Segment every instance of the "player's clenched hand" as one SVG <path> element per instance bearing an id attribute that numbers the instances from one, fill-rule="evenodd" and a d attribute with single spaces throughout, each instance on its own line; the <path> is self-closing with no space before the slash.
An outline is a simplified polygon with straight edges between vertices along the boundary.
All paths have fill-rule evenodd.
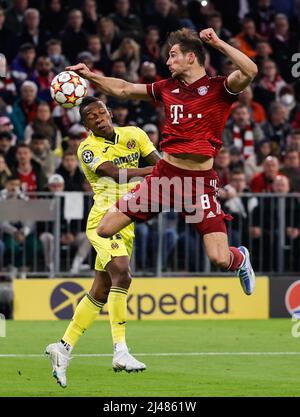
<path id="1" fill-rule="evenodd" d="M 217 47 L 221 40 L 220 39 L 212 28 L 202 30 L 199 34 L 200 38 L 203 42 L 207 43 L 213 47 Z"/>
<path id="2" fill-rule="evenodd" d="M 87 66 L 83 63 L 78 63 L 78 64 L 71 66 L 66 67 L 66 70 L 73 71 L 77 73 L 79 75 L 84 78 L 89 79 L 89 78 L 92 74 L 92 73 Z"/>

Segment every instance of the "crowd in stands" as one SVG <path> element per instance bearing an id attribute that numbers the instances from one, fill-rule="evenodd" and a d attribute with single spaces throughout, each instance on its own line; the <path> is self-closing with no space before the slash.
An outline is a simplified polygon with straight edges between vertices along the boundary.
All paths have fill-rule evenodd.
<path id="1" fill-rule="evenodd" d="M 131 82 L 150 83 L 169 76 L 165 63 L 168 51 L 166 39 L 169 32 L 186 26 L 197 31 L 211 26 L 220 38 L 246 54 L 258 64 L 259 73 L 253 83 L 238 95 L 223 133 L 224 146 L 214 162 L 221 179 L 220 196 L 226 209 L 233 213 L 237 209 L 236 200 L 241 192 L 300 192 L 300 78 L 297 69 L 297 55 L 300 51 L 300 2 L 296 0 L 209 0 L 205 2 L 194 0 L 115 0 L 110 2 L 93 0 L 0 0 L 0 53 L 5 55 L 8 66 L 6 78 L 0 78 L 0 191 L 3 195 L 13 182 L 18 183 L 21 193 L 49 190 L 49 180 L 56 174 L 62 178 L 65 191 L 85 191 L 87 187 L 76 157 L 77 146 L 88 135 L 81 123 L 78 108 L 66 109 L 55 104 L 51 98 L 49 88 L 52 79 L 68 65 L 84 62 L 93 72 L 124 79 Z M 137 101 L 122 102 L 102 95 L 95 85 L 88 83 L 88 94 L 97 96 L 112 108 L 115 126 L 137 125 L 145 130 L 158 149 L 163 116 L 162 108 L 157 103 Z M 219 52 L 206 45 L 206 70 L 209 76 L 227 75 L 235 69 L 235 65 Z M 288 233 L 289 239 L 299 239 L 299 225 L 292 221 Z M 10 229 L 10 239 L 20 240 L 20 231 Z M 165 247 L 175 246 L 178 238 L 171 233 L 167 237 L 173 242 Z M 145 241 L 145 227 L 141 226 L 138 237 Z M 43 246 L 52 244 L 49 237 L 41 239 Z M 258 238 L 258 225 L 250 233 Z M 141 255 L 140 266 L 145 267 L 145 259 Z M 142 254 L 148 252 L 141 242 Z M 0 252 L 6 251 L 1 241 Z M 0 232 L 9 235 L 8 228 Z M 49 265 L 53 260 L 48 258 Z"/>

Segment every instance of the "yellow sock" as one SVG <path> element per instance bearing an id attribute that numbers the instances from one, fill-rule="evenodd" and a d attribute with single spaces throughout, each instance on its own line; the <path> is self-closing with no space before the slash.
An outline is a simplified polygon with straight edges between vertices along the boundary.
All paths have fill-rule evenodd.
<path id="1" fill-rule="evenodd" d="M 102 309 L 105 303 L 98 302 L 92 297 L 88 293 L 80 302 L 77 306 L 72 319 L 62 339 L 62 340 L 68 344 L 73 348 L 78 341 L 78 340 L 91 325 L 97 317 Z"/>
<path id="2" fill-rule="evenodd" d="M 113 344 L 120 343 L 125 343 L 125 330 L 127 314 L 127 296 L 128 290 L 123 288 L 115 287 L 111 287 L 108 297 L 108 309 L 110 320 Z"/>

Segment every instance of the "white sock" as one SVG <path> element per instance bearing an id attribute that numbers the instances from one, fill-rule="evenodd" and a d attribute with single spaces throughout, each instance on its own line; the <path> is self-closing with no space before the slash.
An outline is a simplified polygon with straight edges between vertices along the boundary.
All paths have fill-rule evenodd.
<path id="1" fill-rule="evenodd" d="M 125 342 L 121 342 L 123 343 L 115 343 L 114 346 L 114 350 L 115 352 L 124 351 L 124 350 L 128 351 L 128 348 Z"/>

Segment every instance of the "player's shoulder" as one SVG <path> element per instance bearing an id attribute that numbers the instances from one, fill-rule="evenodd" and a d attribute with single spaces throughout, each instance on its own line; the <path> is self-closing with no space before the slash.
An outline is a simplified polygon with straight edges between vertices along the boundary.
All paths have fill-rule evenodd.
<path id="1" fill-rule="evenodd" d="M 126 126 L 122 127 L 119 127 L 115 129 L 117 134 L 121 136 L 126 138 L 130 138 L 135 136 L 139 136 L 144 133 L 142 129 L 137 126 Z"/>
<path id="2" fill-rule="evenodd" d="M 95 144 L 95 139 L 93 135 L 91 134 L 89 134 L 86 139 L 83 140 L 80 144 L 77 151 L 77 155 L 80 156 L 84 150 L 90 149 L 88 148 L 91 147 Z"/>
<path id="3" fill-rule="evenodd" d="M 159 88 L 164 88 L 173 87 L 173 86 L 178 84 L 178 81 L 174 79 L 171 77 L 168 78 L 159 80 L 154 82 L 155 85 L 161 87 Z"/>
<path id="4" fill-rule="evenodd" d="M 226 76 L 222 76 L 218 75 L 219 76 L 208 77 L 208 82 L 212 85 L 217 85 L 224 84 L 224 83 L 227 78 Z"/>

